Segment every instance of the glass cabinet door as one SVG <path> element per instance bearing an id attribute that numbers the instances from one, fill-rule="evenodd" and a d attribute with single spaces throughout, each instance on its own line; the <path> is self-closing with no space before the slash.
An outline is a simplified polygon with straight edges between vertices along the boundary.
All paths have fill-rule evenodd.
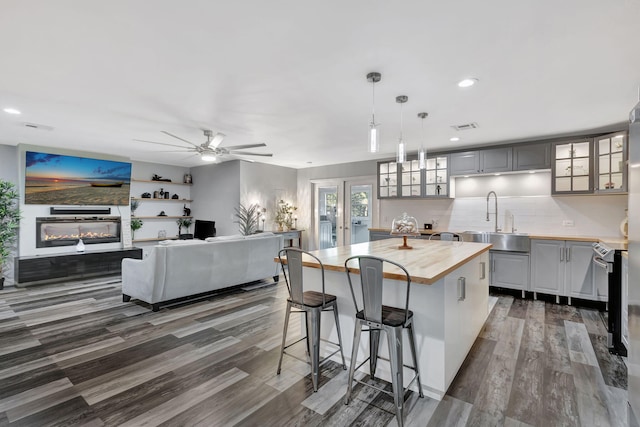
<path id="1" fill-rule="evenodd" d="M 616 133 L 596 138 L 596 143 L 595 147 L 597 151 L 596 166 L 597 170 L 596 177 L 596 188 L 599 193 L 612 192 L 626 192 L 626 133 Z"/>
<path id="2" fill-rule="evenodd" d="M 421 197 L 421 172 L 418 160 L 412 160 L 401 164 L 401 171 L 401 197 Z"/>
<path id="3" fill-rule="evenodd" d="M 555 145 L 554 158 L 554 178 L 553 193 L 587 193 L 592 192 L 591 177 L 592 140 L 583 140 L 574 142 L 560 143 Z"/>
<path id="4" fill-rule="evenodd" d="M 397 162 L 385 162 L 383 163 L 379 163 L 379 171 L 378 175 L 379 183 L 379 187 L 378 198 L 397 197 L 398 180 L 397 182 L 398 175 Z"/>
<path id="5" fill-rule="evenodd" d="M 447 156 L 436 156 L 438 157 L 428 158 L 426 163 L 425 186 L 425 195 L 428 197 L 448 197 L 448 160 Z"/>

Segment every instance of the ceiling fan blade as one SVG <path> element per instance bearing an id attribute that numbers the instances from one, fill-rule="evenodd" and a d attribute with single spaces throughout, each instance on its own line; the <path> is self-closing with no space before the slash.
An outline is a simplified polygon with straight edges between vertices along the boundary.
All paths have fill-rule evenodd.
<path id="1" fill-rule="evenodd" d="M 179 145 L 164 143 L 152 141 L 136 139 L 133 139 L 133 141 L 156 144 L 161 145 L 162 145 L 187 149 L 188 147 L 183 146 Z"/>
<path id="2" fill-rule="evenodd" d="M 163 133 L 174 138 L 178 139 L 191 145 L 195 147 L 197 147 L 199 146 L 189 141 L 177 136 L 170 133 L 166 131 L 160 131 Z"/>
<path id="3" fill-rule="evenodd" d="M 184 148 L 181 150 L 166 150 L 154 151 L 154 153 L 184 153 L 193 152 L 193 150 L 192 149 Z"/>
<path id="4" fill-rule="evenodd" d="M 249 144 L 232 146 L 224 147 L 225 150 L 231 151 L 241 149 L 251 148 L 266 147 L 266 143 L 259 143 L 255 144 Z"/>
<path id="5" fill-rule="evenodd" d="M 223 156 L 221 156 L 222 161 L 225 161 L 233 159 L 245 161 L 249 162 L 254 163 L 255 161 L 251 159 L 244 158 L 235 154 L 231 153 L 230 153 Z"/>
<path id="6" fill-rule="evenodd" d="M 236 155 L 246 155 L 255 156 L 272 157 L 273 155 L 274 154 L 268 153 L 260 153 L 248 152 L 236 151 L 232 151 L 231 154 Z"/>
<path id="7" fill-rule="evenodd" d="M 218 132 L 213 137 L 211 141 L 208 145 L 209 146 L 215 148 L 217 148 L 223 140 L 224 139 L 226 135 L 222 133 Z"/>

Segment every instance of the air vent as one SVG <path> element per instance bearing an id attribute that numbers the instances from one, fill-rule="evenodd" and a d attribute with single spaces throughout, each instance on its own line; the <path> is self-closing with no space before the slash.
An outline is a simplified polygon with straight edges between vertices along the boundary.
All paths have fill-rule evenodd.
<path id="1" fill-rule="evenodd" d="M 452 125 L 451 127 L 457 131 L 460 131 L 474 129 L 478 128 L 479 126 L 476 122 L 472 122 L 472 123 L 463 124 L 459 125 Z"/>
<path id="2" fill-rule="evenodd" d="M 51 126 L 33 123 L 28 122 L 24 122 L 23 125 L 28 128 L 33 129 L 49 131 L 51 131 L 55 129 Z"/>

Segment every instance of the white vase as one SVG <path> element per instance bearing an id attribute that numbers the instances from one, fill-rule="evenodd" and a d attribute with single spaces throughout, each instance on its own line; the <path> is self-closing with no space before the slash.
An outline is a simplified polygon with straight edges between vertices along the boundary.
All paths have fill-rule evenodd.
<path id="1" fill-rule="evenodd" d="M 77 252 L 84 252 L 85 250 L 85 245 L 82 240 L 83 239 L 79 239 L 78 244 L 77 243 L 76 248 Z"/>

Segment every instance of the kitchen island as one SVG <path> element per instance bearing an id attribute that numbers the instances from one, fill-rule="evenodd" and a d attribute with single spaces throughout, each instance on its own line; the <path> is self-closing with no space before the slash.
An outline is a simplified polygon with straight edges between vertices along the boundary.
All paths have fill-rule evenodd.
<path id="1" fill-rule="evenodd" d="M 451 383 L 479 333 L 488 315 L 488 300 L 489 274 L 488 265 L 490 244 L 420 240 L 411 240 L 412 250 L 398 250 L 403 240 L 395 238 L 321 250 L 311 252 L 321 260 L 325 268 L 325 291 L 337 297 L 345 357 L 350 358 L 353 340 L 355 309 L 344 267 L 344 260 L 355 255 L 372 255 L 398 262 L 406 268 L 411 276 L 410 301 L 409 308 L 414 312 L 414 328 L 423 393 L 440 400 Z M 391 265 L 384 270 L 385 284 L 383 299 L 385 305 L 404 307 L 404 274 Z M 305 290 L 321 291 L 321 275 L 316 262 L 310 258 L 302 260 L 305 267 Z M 322 338 L 337 342 L 337 333 L 332 319 L 327 315 L 322 322 Z M 364 333 L 361 340 L 358 361 L 364 361 L 368 354 L 368 334 Z M 388 363 L 380 362 L 375 375 L 386 380 L 390 380 L 390 371 Z M 357 270 L 350 268 L 356 294 L 360 302 L 359 278 Z M 412 365 L 407 337 L 404 333 L 404 364 Z M 380 357 L 388 357 L 386 338 L 381 336 Z M 405 385 L 410 382 L 412 372 L 405 369 Z M 322 346 L 326 356 L 331 350 L 330 346 Z M 368 363 L 360 369 L 368 374 Z M 334 360 L 338 361 L 339 355 L 335 355 Z"/>

